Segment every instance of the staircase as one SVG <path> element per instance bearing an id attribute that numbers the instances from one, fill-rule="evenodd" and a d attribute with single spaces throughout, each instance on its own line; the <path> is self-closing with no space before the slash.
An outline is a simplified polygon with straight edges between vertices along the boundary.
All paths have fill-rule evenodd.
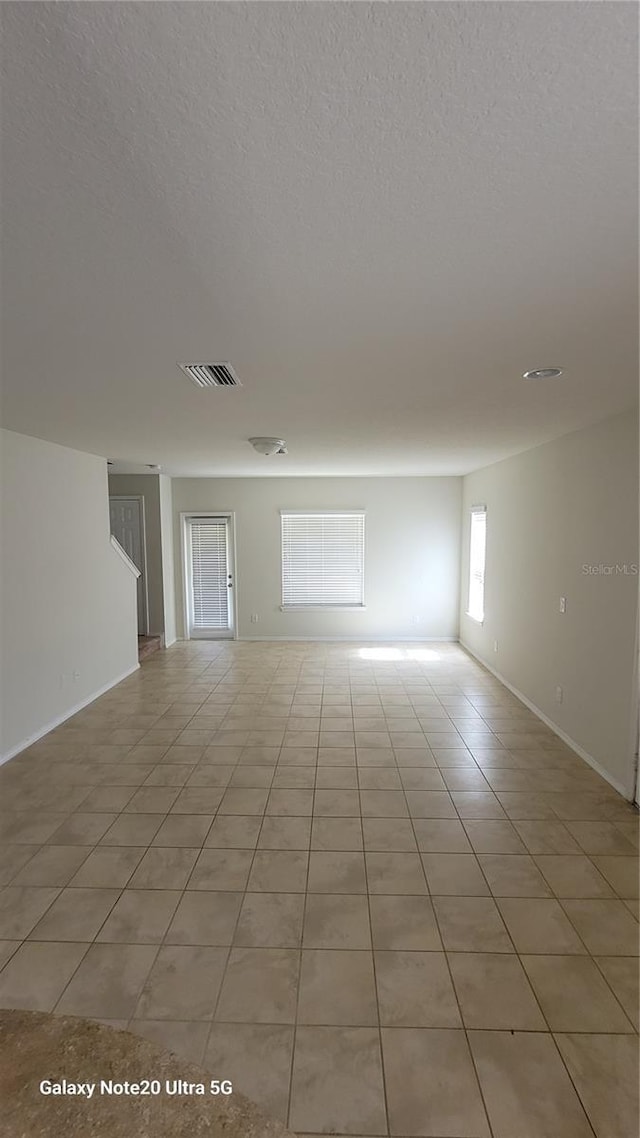
<path id="1" fill-rule="evenodd" d="M 151 655 L 160 649 L 162 645 L 160 636 L 146 636 L 138 635 L 138 659 L 141 664 Z"/>

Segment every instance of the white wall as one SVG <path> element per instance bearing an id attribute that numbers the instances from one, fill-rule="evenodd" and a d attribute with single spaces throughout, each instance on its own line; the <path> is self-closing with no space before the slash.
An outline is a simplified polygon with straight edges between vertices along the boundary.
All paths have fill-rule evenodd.
<path id="1" fill-rule="evenodd" d="M 110 545 L 106 462 L 100 458 L 8 431 L 0 431 L 0 455 L 2 471 L 1 522 L 2 567 L 0 612 L 2 630 L 0 756 L 7 758 L 137 667 L 136 578 Z"/>
<path id="2" fill-rule="evenodd" d="M 175 573 L 174 568 L 173 527 L 173 510 L 172 479 L 160 474 L 159 479 L 160 524 L 162 569 L 163 598 L 164 642 L 166 648 L 176 641 Z"/>
<path id="3" fill-rule="evenodd" d="M 192 511 L 235 511 L 236 536 L 236 602 L 238 606 L 238 633 L 240 638 L 329 638 L 360 639 L 457 638 L 458 629 L 458 602 L 461 478 L 308 478 L 172 479 L 176 552 L 176 601 L 179 635 L 183 635 L 183 567 L 180 549 L 180 513 Z M 365 509 L 365 611 L 281 613 L 281 580 L 280 509 Z M 250 623 L 251 613 L 259 613 L 259 624 Z"/>
<path id="4" fill-rule="evenodd" d="M 634 719 L 634 670 L 638 588 L 638 426 L 636 411 L 615 417 L 469 475 L 464 479 L 460 625 L 462 641 L 524 696 L 596 763 L 618 789 L 630 796 L 632 788 L 632 726 Z M 466 616 L 468 569 L 469 511 L 472 504 L 487 505 L 487 541 L 485 619 L 482 627 Z M 584 572 L 583 566 L 611 566 L 627 564 L 629 573 Z M 556 686 L 563 687 L 563 703 L 556 703 Z M 566 597 L 566 614 L 559 613 L 561 595 Z"/>

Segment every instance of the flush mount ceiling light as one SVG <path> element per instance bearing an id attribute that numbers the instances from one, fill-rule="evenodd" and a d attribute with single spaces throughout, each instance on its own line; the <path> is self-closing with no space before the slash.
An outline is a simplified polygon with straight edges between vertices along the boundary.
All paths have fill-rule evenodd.
<path id="1" fill-rule="evenodd" d="M 280 438 L 270 437 L 253 437 L 248 440 L 257 452 L 268 457 L 275 454 L 288 454 L 286 442 Z"/>
<path id="2" fill-rule="evenodd" d="M 524 379 L 537 379 L 556 378 L 563 374 L 563 369 L 559 367 L 548 367 L 529 370 L 522 374 Z"/>

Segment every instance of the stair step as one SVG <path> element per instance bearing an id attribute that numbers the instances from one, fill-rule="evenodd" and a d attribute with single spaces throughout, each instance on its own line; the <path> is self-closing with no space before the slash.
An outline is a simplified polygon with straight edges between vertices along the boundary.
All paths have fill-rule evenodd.
<path id="1" fill-rule="evenodd" d="M 138 636 L 138 658 L 140 663 L 149 656 L 161 648 L 161 636 Z"/>

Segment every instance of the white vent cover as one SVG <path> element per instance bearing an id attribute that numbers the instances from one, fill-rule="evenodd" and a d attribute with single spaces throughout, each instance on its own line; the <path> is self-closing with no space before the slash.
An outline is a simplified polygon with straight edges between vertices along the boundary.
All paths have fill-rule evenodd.
<path id="1" fill-rule="evenodd" d="M 178 364 L 182 371 L 199 387 L 228 387 L 241 386 L 240 382 L 234 372 L 230 363 L 212 363 Z"/>

